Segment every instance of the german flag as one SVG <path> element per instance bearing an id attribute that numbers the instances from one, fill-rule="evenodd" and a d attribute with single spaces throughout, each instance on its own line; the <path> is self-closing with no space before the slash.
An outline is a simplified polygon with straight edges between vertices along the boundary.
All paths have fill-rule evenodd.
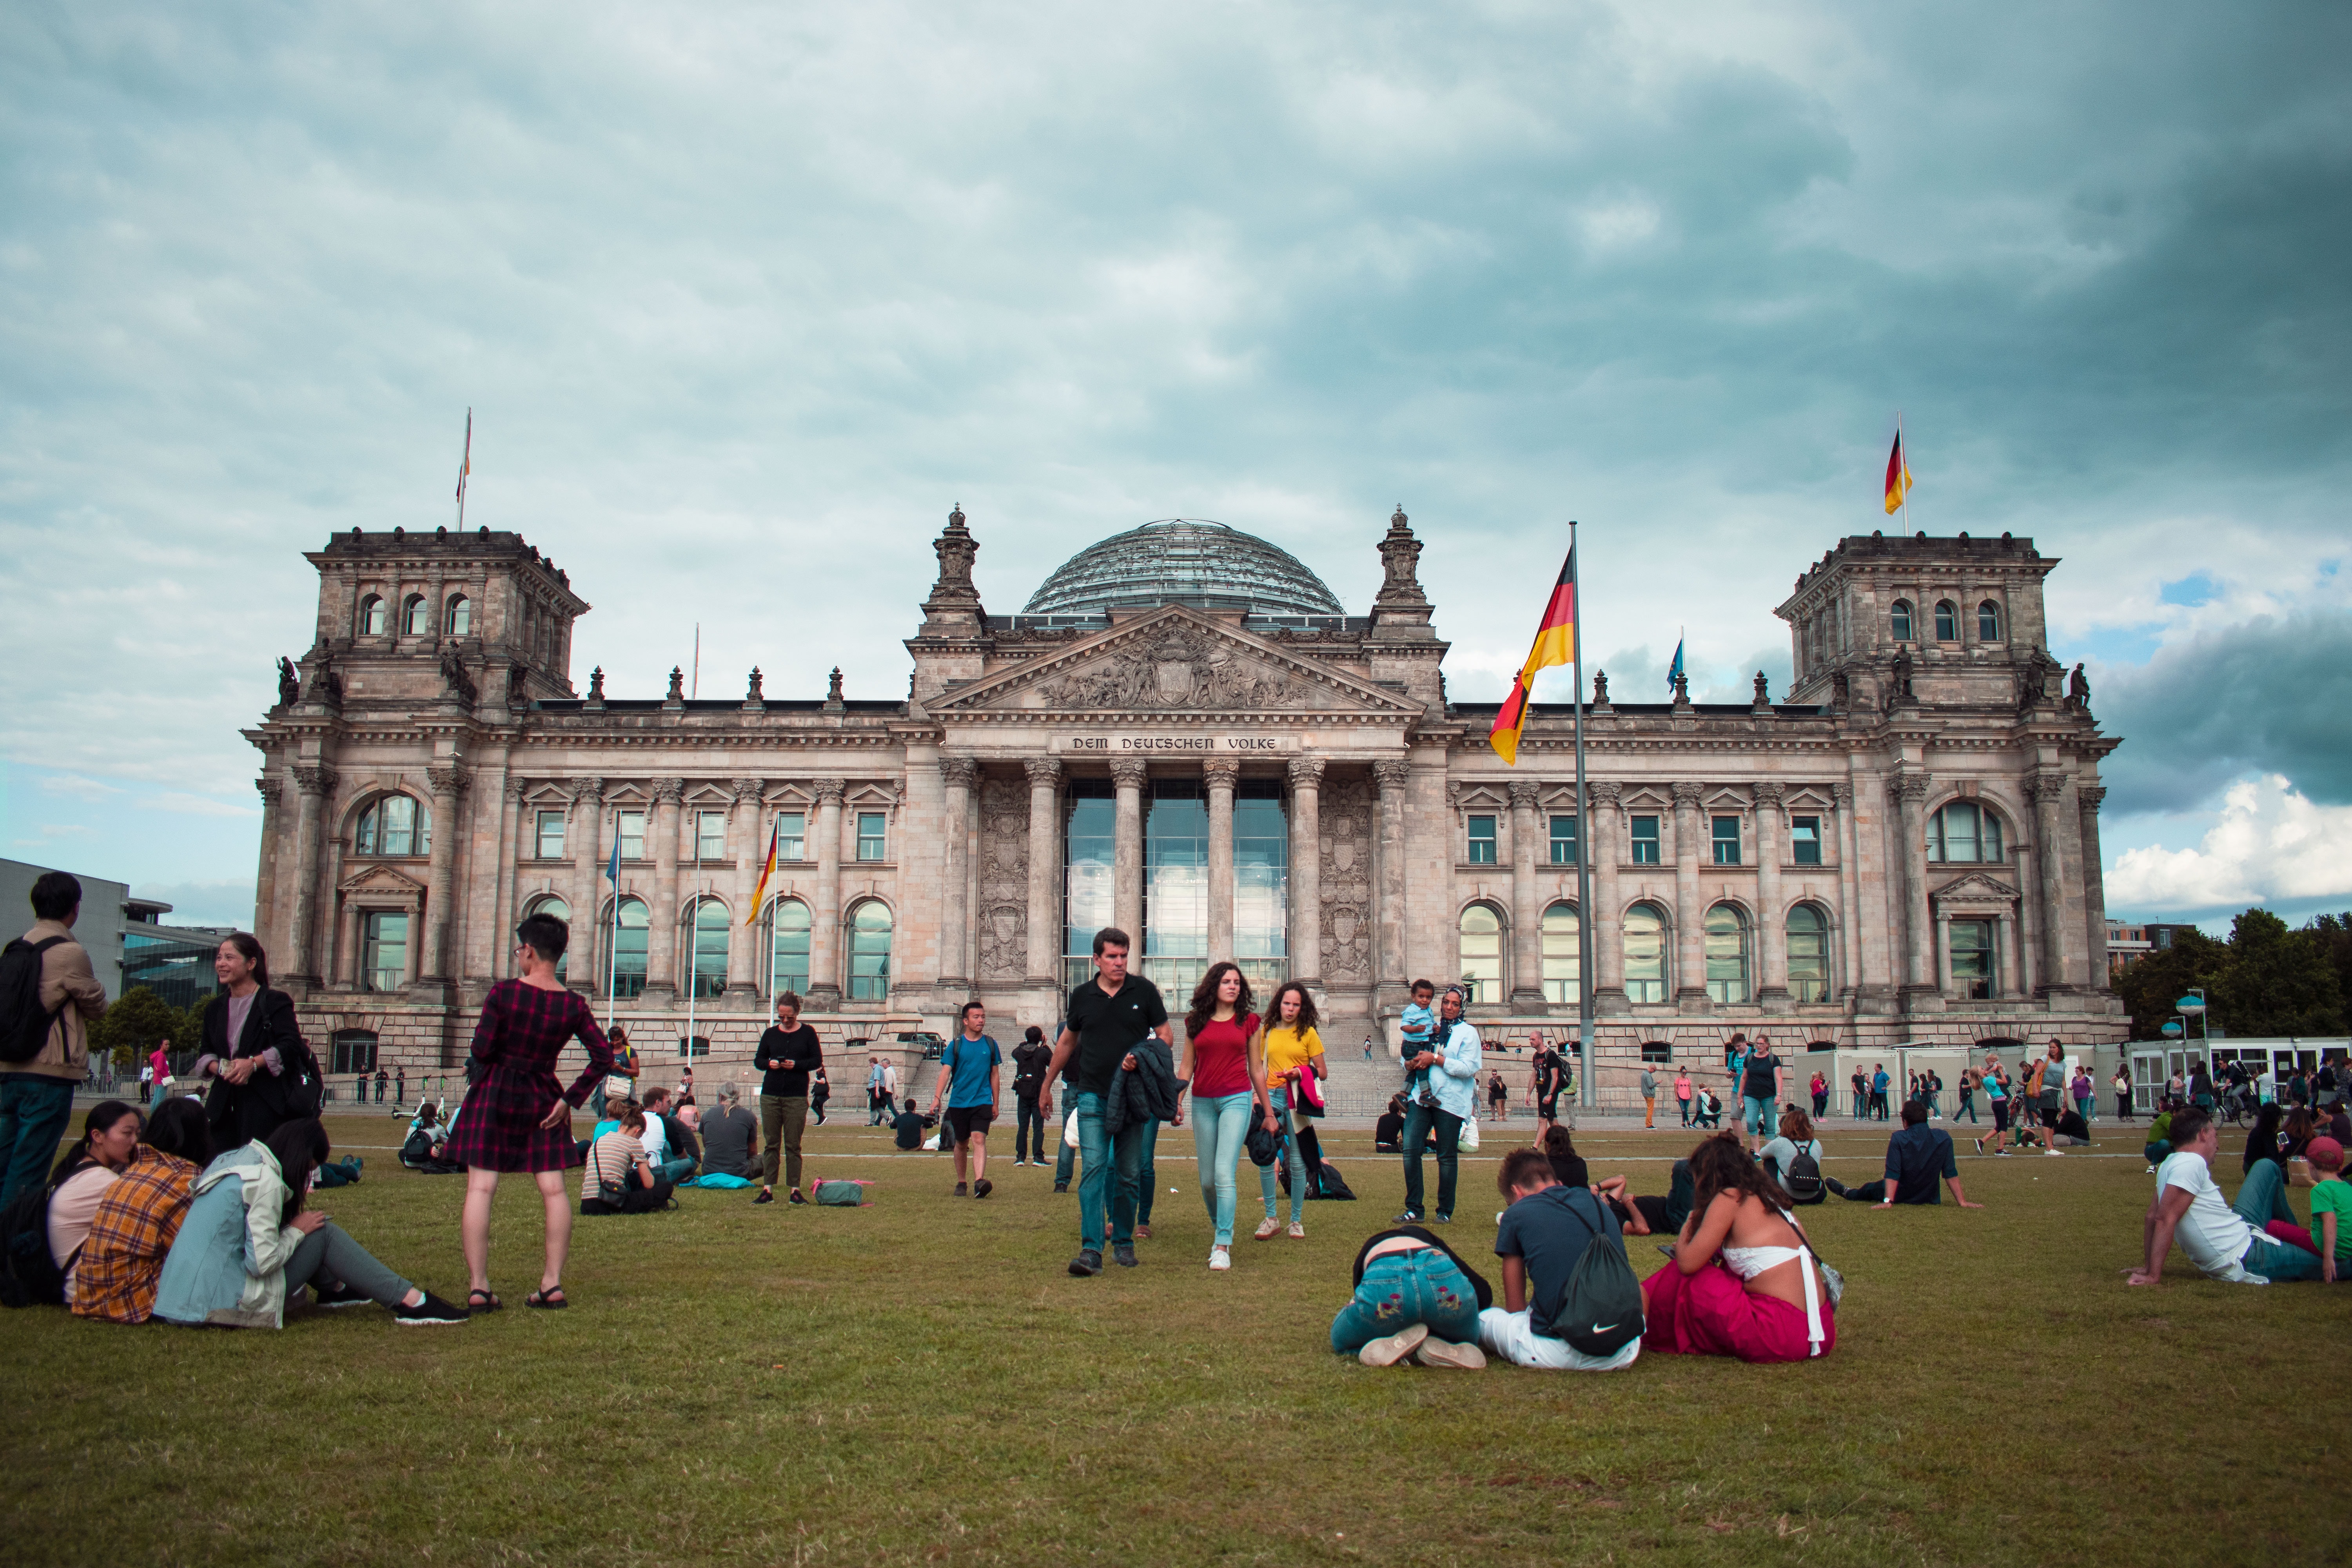
<path id="1" fill-rule="evenodd" d="M 766 889 L 777 868 L 780 829 L 780 819 L 772 830 L 771 843 L 751 900 L 743 922 L 747 927 L 757 921 L 764 899 Z"/>
<path id="2" fill-rule="evenodd" d="M 1531 697 L 1533 680 L 1540 669 L 1570 663 L 1575 658 L 1576 594 L 1575 551 L 1572 545 L 1551 595 L 1529 653 L 1490 731 L 1489 742 L 1507 764 L 1516 765 L 1516 758 Z"/>
<path id="3" fill-rule="evenodd" d="M 1887 464 L 1885 486 L 1885 510 L 1890 516 L 1902 508 L 1912 482 L 1903 450 L 1901 432 L 1898 427 Z"/>

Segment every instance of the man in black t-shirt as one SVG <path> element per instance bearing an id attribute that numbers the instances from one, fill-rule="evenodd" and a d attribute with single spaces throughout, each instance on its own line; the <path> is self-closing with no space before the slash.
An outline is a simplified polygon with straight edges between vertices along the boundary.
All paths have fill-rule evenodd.
<path id="1" fill-rule="evenodd" d="M 1150 981 L 1128 973 L 1129 937 L 1118 928 L 1104 928 L 1094 936 L 1093 953 L 1097 975 L 1076 987 L 1068 999 L 1064 1026 L 1040 1084 L 1041 1100 L 1066 1070 L 1071 1081 L 1079 1132 L 1081 1250 L 1067 1267 L 1072 1276 L 1086 1277 L 1100 1274 L 1107 1217 L 1115 1260 L 1134 1268 L 1133 1229 L 1139 1194 L 1143 1122 L 1130 1121 L 1111 1140 L 1105 1135 L 1105 1105 L 1119 1072 L 1135 1070 L 1134 1047 L 1153 1035 L 1172 1049 L 1172 1030 L 1162 997 Z M 1110 1181 L 1113 1163 L 1118 1180 Z"/>
<path id="2" fill-rule="evenodd" d="M 1535 1063 L 1538 1128 L 1537 1142 L 1540 1144 L 1543 1133 L 1557 1121 L 1557 1101 L 1563 1087 L 1565 1063 L 1561 1053 L 1547 1041 L 1542 1046 Z"/>
<path id="3" fill-rule="evenodd" d="M 821 1065 L 821 1046 L 814 1028 L 798 1022 L 800 999 L 788 990 L 776 996 L 776 1023 L 762 1033 L 752 1064 L 763 1073 L 760 1100 L 762 1145 L 765 1151 L 762 1183 L 754 1204 L 772 1203 L 781 1156 L 792 1204 L 806 1203 L 802 1192 L 802 1141 L 809 1108 L 809 1079 Z"/>
<path id="4" fill-rule="evenodd" d="M 1043 1030 L 1034 1024 L 1026 1028 L 1024 1041 L 1011 1053 L 1014 1071 L 1013 1086 L 1016 1102 L 1016 1166 L 1030 1163 L 1032 1157 L 1041 1166 L 1044 1163 L 1045 1117 L 1040 1107 L 1039 1093 L 1053 1050 L 1045 1044 Z"/>

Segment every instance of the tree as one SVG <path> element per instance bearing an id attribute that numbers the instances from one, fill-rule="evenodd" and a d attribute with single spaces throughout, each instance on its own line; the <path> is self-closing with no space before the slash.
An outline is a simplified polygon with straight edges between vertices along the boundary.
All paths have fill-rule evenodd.
<path id="1" fill-rule="evenodd" d="M 176 1039 L 186 1016 L 168 1005 L 144 985 L 136 985 L 122 994 L 89 1030 L 93 1050 L 125 1051 L 133 1062 L 152 1051 L 159 1041 L 172 1037 L 176 1045 L 188 1043 Z"/>
<path id="2" fill-rule="evenodd" d="M 2210 995 L 2228 964 L 2231 951 L 2225 944 L 2193 929 L 2177 932 L 2172 945 L 2134 961 L 2124 969 L 2116 986 L 2132 1018 L 2131 1038 L 2137 1040 L 2163 1039 L 2162 1025 L 2176 1016 L 2175 1002 L 2193 987 L 2204 986 Z"/>
<path id="3" fill-rule="evenodd" d="M 2228 962 L 2212 994 L 2219 1024 L 2231 1035 L 2243 1037 L 2330 1035 L 2343 1033 L 2342 995 L 2335 968 L 2316 931 L 2290 930 L 2280 917 L 2257 907 L 2234 917 Z"/>
<path id="4" fill-rule="evenodd" d="M 2352 1004 L 2352 910 L 2337 914 L 2320 914 L 2304 928 L 2314 936 L 2326 953 L 2336 973 L 2340 997 Z"/>

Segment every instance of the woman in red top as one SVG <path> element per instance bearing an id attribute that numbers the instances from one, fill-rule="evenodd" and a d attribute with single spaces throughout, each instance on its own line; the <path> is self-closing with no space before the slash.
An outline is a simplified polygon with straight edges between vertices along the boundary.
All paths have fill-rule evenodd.
<path id="1" fill-rule="evenodd" d="M 568 927 L 553 916 L 534 913 L 518 926 L 515 955 L 523 975 L 498 983 L 487 997 L 472 1042 L 467 1071 L 472 1085 L 446 1144 L 446 1159 L 468 1167 L 461 1230 L 471 1285 L 467 1307 L 477 1312 L 497 1311 L 502 1303 L 488 1287 L 489 1222 L 493 1195 L 501 1172 L 530 1172 L 542 1194 L 545 1209 L 545 1261 L 540 1288 L 525 1299 L 528 1307 L 558 1310 L 569 1304 L 560 1281 L 570 1237 L 572 1211 L 562 1175 L 572 1158 L 571 1112 L 613 1068 L 612 1050 L 585 1001 L 555 977 L 555 966 L 568 947 Z M 553 1068 L 563 1046 L 575 1037 L 587 1047 L 589 1064 L 568 1091 L 561 1089 Z"/>
<path id="2" fill-rule="evenodd" d="M 1253 1102 L 1263 1117 L 1270 1114 L 1258 1037 L 1263 1021 L 1250 1011 L 1251 995 L 1246 981 L 1235 963 L 1223 960 L 1211 966 L 1192 994 L 1177 1074 L 1180 1084 L 1190 1083 L 1201 1193 L 1215 1229 L 1208 1267 L 1214 1271 L 1229 1270 L 1236 1205 L 1235 1166 L 1245 1142 Z"/>

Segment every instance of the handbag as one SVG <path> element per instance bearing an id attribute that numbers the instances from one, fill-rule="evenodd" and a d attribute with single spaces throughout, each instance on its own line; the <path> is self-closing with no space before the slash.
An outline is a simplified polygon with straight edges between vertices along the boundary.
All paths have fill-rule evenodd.
<path id="1" fill-rule="evenodd" d="M 1080 1146 L 1078 1128 L 1078 1111 L 1074 1108 L 1066 1117 L 1063 1131 L 1063 1141 L 1066 1147 L 1077 1150 Z"/>
<path id="2" fill-rule="evenodd" d="M 1478 1123 L 1475 1114 L 1464 1120 L 1457 1137 L 1457 1152 L 1475 1152 L 1479 1147 Z"/>

